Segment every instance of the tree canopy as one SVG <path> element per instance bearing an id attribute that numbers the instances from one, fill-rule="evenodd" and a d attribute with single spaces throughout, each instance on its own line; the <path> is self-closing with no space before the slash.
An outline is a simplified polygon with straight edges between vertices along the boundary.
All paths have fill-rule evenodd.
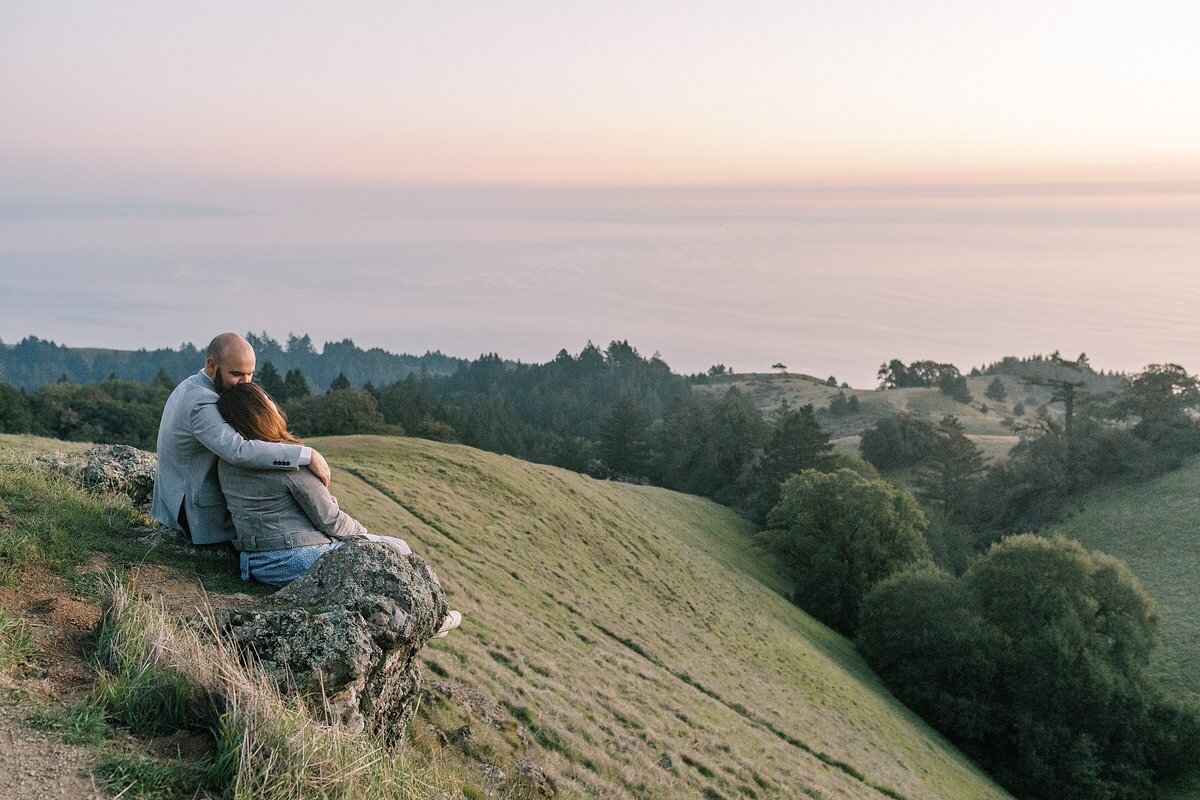
<path id="1" fill-rule="evenodd" d="M 846 633 L 856 628 L 861 600 L 877 582 L 905 568 L 932 560 L 923 536 L 926 521 L 913 496 L 880 480 L 871 480 L 845 468 L 829 473 L 808 469 L 788 479 L 782 486 L 780 502 L 768 513 L 768 529 L 761 534 L 761 540 L 781 558 L 793 581 L 793 601 L 824 622 Z"/>

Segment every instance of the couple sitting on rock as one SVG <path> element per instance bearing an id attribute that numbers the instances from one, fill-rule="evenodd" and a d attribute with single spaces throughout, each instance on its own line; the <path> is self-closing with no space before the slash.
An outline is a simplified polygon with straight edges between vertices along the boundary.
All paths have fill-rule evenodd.
<path id="1" fill-rule="evenodd" d="M 405 556 L 413 552 L 402 539 L 369 533 L 359 522 L 342 511 L 328 489 L 331 470 L 323 457 L 288 431 L 286 419 L 264 389 L 252 383 L 256 357 L 250 344 L 238 334 L 226 333 L 215 337 L 208 347 L 204 369 L 177 385 L 165 405 L 157 440 L 158 460 L 152 510 L 153 516 L 165 526 L 186 532 L 195 545 L 231 542 L 240 553 L 242 578 L 282 587 L 307 571 L 321 555 L 354 539 L 383 543 Z M 451 610 L 436 636 L 443 636 L 459 624 L 462 615 Z"/>

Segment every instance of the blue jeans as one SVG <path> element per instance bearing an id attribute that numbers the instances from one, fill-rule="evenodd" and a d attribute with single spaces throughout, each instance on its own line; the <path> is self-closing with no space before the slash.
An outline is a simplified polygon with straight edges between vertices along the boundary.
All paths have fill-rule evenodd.
<path id="1" fill-rule="evenodd" d="M 322 555 L 343 545 L 343 540 L 336 540 L 325 544 L 288 548 L 279 550 L 246 552 L 240 552 L 241 577 L 243 581 L 254 580 L 272 586 L 281 587 L 304 574 Z"/>

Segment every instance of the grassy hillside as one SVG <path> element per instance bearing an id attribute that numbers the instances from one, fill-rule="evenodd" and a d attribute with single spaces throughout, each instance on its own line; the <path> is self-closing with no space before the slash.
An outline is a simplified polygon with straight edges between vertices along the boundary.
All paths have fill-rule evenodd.
<path id="1" fill-rule="evenodd" d="M 1108 487 L 1081 501 L 1082 510 L 1058 529 L 1088 546 L 1118 557 L 1130 567 L 1158 603 L 1162 646 L 1153 667 L 1167 684 L 1200 694 L 1200 616 L 1196 612 L 1200 595 L 1200 467 L 1200 459 L 1141 485 Z"/>
<path id="2" fill-rule="evenodd" d="M 987 798 L 1005 794 L 919 720 L 889 696 L 849 644 L 783 599 L 779 579 L 749 544 L 747 523 L 714 503 L 656 488 L 599 482 L 576 474 L 462 447 L 409 439 L 346 437 L 315 442 L 335 467 L 334 490 L 345 507 L 376 531 L 400 535 L 435 565 L 453 605 L 466 614 L 461 630 L 428 651 L 429 671 L 483 694 L 475 709 L 495 706 L 528 726 L 524 742 L 501 724 L 476 746 L 497 762 L 526 757 L 541 763 L 560 788 L 603 797 L 824 797 Z M 462 704 L 444 702 L 423 710 L 425 719 L 447 729 L 446 715 L 462 714 Z M 468 723 L 474 735 L 485 729 L 477 714 Z"/>

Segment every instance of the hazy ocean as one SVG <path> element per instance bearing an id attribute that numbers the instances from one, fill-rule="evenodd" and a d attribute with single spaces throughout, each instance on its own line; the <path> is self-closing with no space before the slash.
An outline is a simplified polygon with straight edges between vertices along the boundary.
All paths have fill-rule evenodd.
<path id="1" fill-rule="evenodd" d="M 646 355 L 658 351 L 675 369 L 692 372 L 720 361 L 740 371 L 767 370 L 772 363 L 869 387 L 880 362 L 890 358 L 950 360 L 965 368 L 1013 354 L 1086 351 L 1097 367 L 1133 370 L 1151 362 L 1175 361 L 1200 371 L 1200 185 L 735 190 L 539 190 L 293 186 L 235 190 L 200 203 L 0 203 L 0 338 L 10 343 L 30 333 L 74 346 L 152 347 L 202 341 L 222 330 L 310 333 L 316 342 L 350 337 L 363 346 L 418 353 L 431 349 L 472 358 L 485 350 L 528 361 L 544 361 L 559 351 L 626 337 Z"/>

